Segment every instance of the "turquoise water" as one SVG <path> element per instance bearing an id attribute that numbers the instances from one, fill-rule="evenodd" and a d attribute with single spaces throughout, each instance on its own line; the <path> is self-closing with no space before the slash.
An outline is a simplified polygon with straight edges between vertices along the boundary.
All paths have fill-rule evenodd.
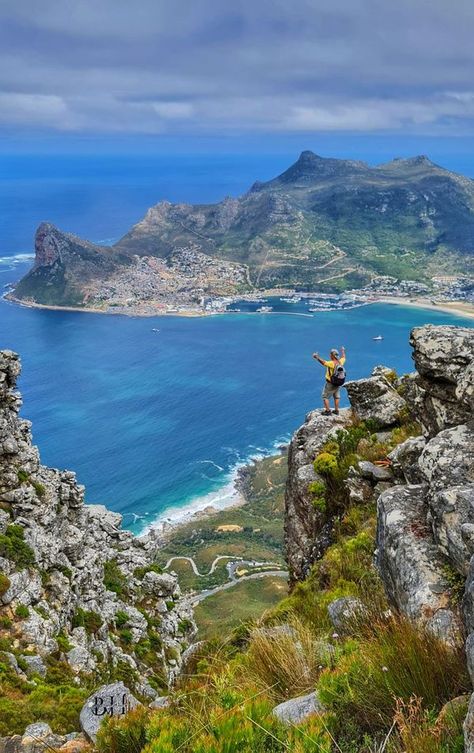
<path id="1" fill-rule="evenodd" d="M 172 317 L 145 319 L 28 309 L 0 302 L 0 345 L 20 352 L 24 366 L 20 386 L 24 396 L 23 415 L 33 421 L 34 437 L 46 465 L 75 469 L 80 482 L 87 486 L 87 501 L 103 503 L 125 515 L 124 524 L 138 531 L 164 511 L 203 497 L 209 501 L 227 494 L 235 469 L 251 457 L 266 453 L 288 439 L 308 411 L 319 405 L 323 371 L 311 357 L 311 352 L 345 344 L 348 351 L 348 377 L 354 379 L 368 374 L 374 365 L 383 362 L 402 372 L 412 369 L 408 339 L 410 327 L 430 322 L 471 325 L 469 321 L 446 314 L 379 304 L 350 311 L 319 313 L 310 318 L 291 315 L 303 308 L 291 304 L 288 315 L 254 315 L 236 314 L 194 319 Z M 134 213 L 137 219 L 149 203 L 164 196 L 180 198 L 208 200 L 239 191 L 255 177 L 267 178 L 284 166 L 244 164 L 233 176 L 230 163 L 222 167 L 216 162 L 212 181 L 204 165 L 186 184 L 184 166 L 167 175 L 168 193 L 163 188 L 163 175 L 132 172 L 128 184 L 124 170 L 114 177 L 112 166 L 100 181 L 97 166 L 74 164 L 66 176 L 63 163 L 46 174 L 39 167 L 13 166 L 0 182 L 0 287 L 22 275 L 29 265 L 19 260 L 15 266 L 13 254 L 32 250 L 29 240 L 39 219 L 49 219 L 70 230 L 84 232 L 95 241 L 122 234 Z M 383 334 L 385 340 L 375 343 L 373 336 Z"/>

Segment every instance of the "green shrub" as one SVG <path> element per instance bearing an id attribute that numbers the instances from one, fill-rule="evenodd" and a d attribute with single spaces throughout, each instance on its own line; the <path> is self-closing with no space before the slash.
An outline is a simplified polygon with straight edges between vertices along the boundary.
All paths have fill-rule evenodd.
<path id="1" fill-rule="evenodd" d="M 18 479 L 21 484 L 27 482 L 29 479 L 29 475 L 25 470 L 21 469 L 19 469 L 17 473 Z"/>
<path id="2" fill-rule="evenodd" d="M 154 563 L 147 566 L 134 568 L 133 576 L 139 580 L 142 580 L 146 573 L 150 572 L 154 572 L 158 574 L 163 574 L 163 568 L 159 565 Z"/>
<path id="3" fill-rule="evenodd" d="M 144 707 L 140 706 L 132 710 L 125 717 L 111 717 L 102 724 L 98 734 L 96 745 L 98 753 L 141 753 L 147 742 L 147 726 L 150 715 L 150 711 Z"/>
<path id="4" fill-rule="evenodd" d="M 185 633 L 193 628 L 193 624 L 191 620 L 187 619 L 183 619 L 179 621 L 178 626 L 178 630 L 181 634 L 185 634 Z"/>
<path id="5" fill-rule="evenodd" d="M 29 607 L 23 604 L 18 604 L 15 610 L 15 615 L 21 619 L 25 619 L 29 617 Z"/>
<path id="6" fill-rule="evenodd" d="M 33 564 L 35 560 L 33 551 L 24 540 L 24 530 L 20 525 L 14 524 L 10 524 L 7 528 L 4 534 L 0 534 L 0 556 L 14 561 L 18 567 L 23 568 L 27 567 Z"/>
<path id="7" fill-rule="evenodd" d="M 31 483 L 35 490 L 37 495 L 40 499 L 44 499 L 46 493 L 46 489 L 44 485 L 40 482 L 36 481 L 33 480 Z"/>
<path id="8" fill-rule="evenodd" d="M 167 600 L 165 603 L 168 610 L 168 611 L 172 611 L 175 607 L 175 602 L 171 600 Z"/>
<path id="9" fill-rule="evenodd" d="M 121 628 L 125 626 L 127 623 L 129 619 L 128 615 L 125 611 L 121 610 L 120 610 L 116 612 L 115 617 L 115 623 L 117 628 Z"/>
<path id="10" fill-rule="evenodd" d="M 72 649 L 73 647 L 69 641 L 64 631 L 62 631 L 56 635 L 56 640 L 58 644 L 58 647 L 61 652 L 66 653 Z"/>
<path id="11" fill-rule="evenodd" d="M 101 616 L 97 613 L 93 611 L 88 611 L 78 607 L 72 619 L 72 627 L 84 627 L 87 633 L 92 634 L 96 633 L 99 630 L 103 623 Z"/>
<path id="12" fill-rule="evenodd" d="M 133 635 L 131 630 L 127 628 L 123 628 L 118 632 L 121 642 L 127 645 L 128 645 L 132 644 L 133 640 Z"/>
<path id="13" fill-rule="evenodd" d="M 116 560 L 112 559 L 104 563 L 104 584 L 107 589 L 119 595 L 125 595 L 128 591 L 127 579 L 120 569 Z"/>
<path id="14" fill-rule="evenodd" d="M 11 619 L 6 616 L 1 616 L 0 619 L 0 629 L 7 629 L 11 628 L 12 624 L 12 623 Z"/>
<path id="15" fill-rule="evenodd" d="M 3 573 L 0 573 L 0 597 L 4 595 L 8 590 L 10 588 L 11 582 L 7 575 Z"/>
<path id="16" fill-rule="evenodd" d="M 338 466 L 337 459 L 335 455 L 325 451 L 322 451 L 315 459 L 313 464 L 315 472 L 323 476 L 332 476 L 336 473 Z"/>

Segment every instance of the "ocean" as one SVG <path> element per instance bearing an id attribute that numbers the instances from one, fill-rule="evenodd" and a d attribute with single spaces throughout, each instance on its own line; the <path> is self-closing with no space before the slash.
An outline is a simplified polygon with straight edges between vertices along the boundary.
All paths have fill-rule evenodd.
<path id="1" fill-rule="evenodd" d="M 287 306 L 287 315 L 232 314 L 193 319 L 174 317 L 139 318 L 29 309 L 0 301 L 0 346 L 20 352 L 24 370 L 19 384 L 24 397 L 23 416 L 33 420 L 34 437 L 45 465 L 73 469 L 86 488 L 87 502 L 102 503 L 124 515 L 124 525 L 138 532 L 157 519 L 172 516 L 193 504 L 195 508 L 232 499 L 236 470 L 252 458 L 270 453 L 288 440 L 310 410 L 319 406 L 324 370 L 310 357 L 314 349 L 326 354 L 331 347 L 345 345 L 348 352 L 348 379 L 368 375 L 375 364 L 384 363 L 402 373 L 413 369 L 408 341 L 411 327 L 431 322 L 473 325 L 471 320 L 440 312 L 378 304 L 346 311 L 322 312 L 310 317 L 294 315 L 307 310 L 304 304 Z M 286 156 L 258 163 L 240 158 L 216 158 L 213 163 L 197 157 L 143 163 L 61 158 L 10 159 L 0 174 L 0 287 L 23 275 L 31 261 L 32 237 L 39 220 L 51 220 L 63 228 L 101 242 L 119 237 L 153 203 L 162 198 L 185 201 L 214 201 L 227 194 L 238 195 L 256 178 L 268 178 L 289 164 Z M 383 334 L 382 342 L 371 339 Z"/>

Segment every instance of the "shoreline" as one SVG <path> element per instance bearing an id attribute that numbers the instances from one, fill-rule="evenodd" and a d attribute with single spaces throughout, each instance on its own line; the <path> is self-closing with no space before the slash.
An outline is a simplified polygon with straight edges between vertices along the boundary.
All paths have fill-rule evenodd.
<path id="1" fill-rule="evenodd" d="M 194 498 L 183 505 L 178 507 L 169 507 L 164 510 L 138 534 L 138 538 L 151 534 L 164 542 L 180 528 L 190 523 L 207 519 L 225 510 L 229 510 L 244 506 L 248 501 L 246 494 L 246 480 L 251 468 L 260 462 L 271 457 L 282 457 L 286 444 L 279 442 L 268 453 L 256 455 L 237 465 L 228 475 L 228 479 L 223 485 L 208 493 Z"/>
<path id="2" fill-rule="evenodd" d="M 439 303 L 435 303 L 428 299 L 418 298 L 407 299 L 400 297 L 383 296 L 376 301 L 371 301 L 370 304 L 377 303 L 396 305 L 401 305 L 407 307 L 425 309 L 433 311 L 438 311 L 455 315 L 457 314 L 467 318 L 474 318 L 474 304 L 461 301 L 447 301 Z"/>
<path id="3" fill-rule="evenodd" d="M 79 313 L 86 313 L 116 316 L 125 316 L 133 318 L 174 317 L 194 318 L 220 316 L 232 314 L 249 315 L 282 315 L 313 317 L 313 313 L 290 311 L 274 311 L 266 312 L 225 310 L 227 311 L 206 311 L 199 309 L 193 309 L 177 311 L 143 311 L 138 308 L 127 311 L 121 309 L 116 311 L 97 308 L 51 305 L 17 299 L 12 293 L 7 291 L 2 297 L 4 301 L 26 308 Z M 436 303 L 429 299 L 421 298 L 410 298 L 391 296 L 382 296 L 377 298 L 359 302 L 356 306 L 344 309 L 325 309 L 316 313 L 332 313 L 340 310 L 345 311 L 368 305 L 381 304 L 396 305 L 442 312 L 467 318 L 474 318 L 474 304 L 462 301 L 445 301 Z M 238 300 L 251 301 L 255 298 L 266 299 L 282 296 L 282 290 L 276 291 L 258 291 L 253 296 L 243 294 Z M 310 297 L 318 294 L 312 293 L 304 294 L 300 297 Z M 284 294 L 290 294 L 288 290 Z M 292 294 L 297 295 L 296 290 Z"/>

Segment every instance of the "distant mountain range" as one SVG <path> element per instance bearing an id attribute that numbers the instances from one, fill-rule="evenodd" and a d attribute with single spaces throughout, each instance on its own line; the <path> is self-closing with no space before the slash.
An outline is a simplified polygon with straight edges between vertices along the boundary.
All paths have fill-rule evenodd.
<path id="1" fill-rule="evenodd" d="M 296 162 L 278 177 L 266 182 L 257 182 L 240 198 L 226 198 L 216 204 L 173 204 L 163 201 L 150 208 L 144 217 L 115 246 L 107 247 L 96 245 L 61 231 L 49 224 L 41 224 L 36 235 L 34 268 L 16 285 L 15 298 L 51 305 L 85 306 L 90 299 L 96 304 L 98 284 L 120 279 L 125 270 L 134 271 L 138 259 L 162 259 L 155 271 L 157 275 L 169 275 L 182 290 L 181 266 L 173 264 L 177 250 L 193 251 L 239 270 L 235 283 L 226 278 L 225 292 L 247 289 L 268 289 L 281 286 L 312 290 L 342 290 L 363 285 L 376 274 L 387 274 L 406 279 L 425 280 L 434 274 L 472 271 L 474 264 L 474 181 L 436 165 L 424 156 L 396 160 L 374 167 L 359 161 L 324 158 L 305 150 Z M 200 274 L 199 291 L 214 294 L 220 292 L 215 273 L 209 286 Z M 188 275 L 186 284 L 193 288 Z"/>

